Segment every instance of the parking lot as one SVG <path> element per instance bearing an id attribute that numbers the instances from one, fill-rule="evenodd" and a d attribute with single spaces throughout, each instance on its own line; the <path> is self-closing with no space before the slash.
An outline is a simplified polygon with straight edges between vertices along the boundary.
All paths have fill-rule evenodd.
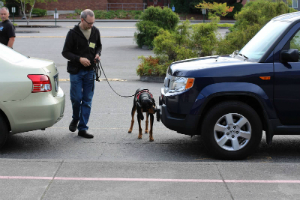
<path id="1" fill-rule="evenodd" d="M 96 88 L 89 125 L 89 132 L 95 136 L 92 140 L 79 138 L 76 132 L 72 133 L 67 129 L 71 120 L 70 87 L 66 70 L 66 60 L 62 57 L 61 53 L 67 31 L 74 26 L 75 22 L 59 22 L 60 28 L 16 28 L 17 31 L 32 31 L 32 33 L 17 33 L 14 49 L 27 56 L 54 60 L 59 70 L 60 86 L 66 94 L 66 106 L 64 118 L 51 128 L 14 135 L 0 153 L 0 183 L 1 187 L 0 192 L 3 199 L 182 199 L 298 199 L 300 192 L 299 162 L 300 154 L 300 136 L 275 136 L 272 146 L 266 146 L 264 137 L 259 150 L 253 155 L 242 161 L 224 161 L 212 159 L 204 148 L 200 136 L 191 137 L 179 134 L 164 127 L 161 122 L 154 121 L 154 142 L 149 142 L 148 135 L 144 134 L 142 140 L 138 140 L 138 127 L 136 123 L 131 134 L 127 134 L 131 119 L 132 98 L 121 98 L 114 93 L 105 81 L 96 84 Z M 153 83 L 141 82 L 135 71 L 139 63 L 138 56 L 154 55 L 152 51 L 139 49 L 134 41 L 133 35 L 135 31 L 135 22 L 98 22 L 94 25 L 100 29 L 103 47 L 101 62 L 107 76 L 112 79 L 111 84 L 116 91 L 123 95 L 131 95 L 139 88 L 148 88 L 158 102 L 162 83 Z M 220 30 L 221 34 L 225 34 L 226 30 Z"/>

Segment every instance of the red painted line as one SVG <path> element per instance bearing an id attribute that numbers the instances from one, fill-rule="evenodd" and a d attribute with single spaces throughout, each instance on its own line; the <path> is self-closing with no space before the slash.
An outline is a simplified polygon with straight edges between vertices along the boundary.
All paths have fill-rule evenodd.
<path id="1" fill-rule="evenodd" d="M 183 183 L 181 182 L 188 183 L 255 183 L 284 184 L 300 184 L 300 180 L 229 180 L 207 179 L 163 179 L 141 178 L 96 178 L 74 177 L 48 177 L 26 176 L 0 176 L 0 180 L 52 180 L 73 181 L 101 181 L 122 182 L 164 182 Z"/>
<path id="2" fill-rule="evenodd" d="M 198 179 L 158 179 L 140 178 L 85 178 L 81 177 L 83 178 L 61 177 L 57 177 L 53 179 L 56 180 L 64 180 L 68 181 L 72 180 L 79 181 L 114 181 L 133 182 L 185 182 L 198 183 L 196 182 L 205 183 L 221 183 L 224 181 L 220 180 L 216 180 Z"/>
<path id="3" fill-rule="evenodd" d="M 28 176 L 0 176 L 0 179 L 15 179 L 20 180 L 24 179 L 33 180 L 50 180 L 54 179 L 51 177 L 44 177 Z"/>

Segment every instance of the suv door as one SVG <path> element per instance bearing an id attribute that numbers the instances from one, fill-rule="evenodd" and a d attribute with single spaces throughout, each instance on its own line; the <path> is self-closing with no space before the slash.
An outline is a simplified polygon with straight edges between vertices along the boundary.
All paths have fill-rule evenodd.
<path id="1" fill-rule="evenodd" d="M 288 63 L 281 62 L 280 55 L 281 50 L 296 49 L 300 50 L 300 24 L 298 23 L 286 34 L 279 44 L 275 49 L 274 54 L 275 54 L 274 61 L 274 103 L 279 119 L 283 125 L 300 125 L 300 61 L 296 62 L 286 62 Z"/>

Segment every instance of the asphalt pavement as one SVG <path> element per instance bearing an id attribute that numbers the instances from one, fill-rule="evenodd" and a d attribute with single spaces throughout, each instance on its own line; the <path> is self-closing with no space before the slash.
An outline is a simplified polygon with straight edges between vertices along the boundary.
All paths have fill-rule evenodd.
<path id="1" fill-rule="evenodd" d="M 89 132 L 96 136 L 91 140 L 78 137 L 76 132 L 72 133 L 67 129 L 71 118 L 71 111 L 68 75 L 66 71 L 66 60 L 61 56 L 61 52 L 67 31 L 75 25 L 76 21 L 58 22 L 59 28 L 30 28 L 37 32 L 27 33 L 18 33 L 14 49 L 25 55 L 53 60 L 59 68 L 60 86 L 66 94 L 66 105 L 64 118 L 52 127 L 42 131 L 33 131 L 12 136 L 6 146 L 0 153 L 0 189 L 1 199 L 134 199 L 256 199 L 299 199 L 300 191 L 300 176 L 298 172 L 300 168 L 300 136 L 274 136 L 273 146 L 267 146 L 264 138 L 257 152 L 243 161 L 225 161 L 213 159 L 204 148 L 199 136 L 192 137 L 179 134 L 164 127 L 161 122 L 154 121 L 154 142 L 149 142 L 147 133 L 143 135 L 143 139 L 137 140 L 138 128 L 136 123 L 131 134 L 127 133 L 131 120 L 130 113 L 132 106 L 132 98 L 119 98 L 111 89 L 105 81 L 96 84 L 91 116 L 89 123 Z M 135 22 L 104 22 L 98 21 L 94 24 L 99 28 L 102 36 L 103 50 L 101 61 L 107 76 L 111 79 L 111 85 L 115 90 L 123 95 L 132 95 L 138 87 L 148 87 L 157 101 L 160 94 L 161 83 L 153 83 L 141 82 L 135 71 L 139 63 L 138 56 L 154 55 L 152 51 L 139 49 L 132 38 L 135 31 Z M 42 22 L 38 21 L 31 24 L 49 24 L 54 22 Z M 29 28 L 17 28 L 19 32 Z M 225 34 L 225 30 L 221 30 L 221 34 Z"/>

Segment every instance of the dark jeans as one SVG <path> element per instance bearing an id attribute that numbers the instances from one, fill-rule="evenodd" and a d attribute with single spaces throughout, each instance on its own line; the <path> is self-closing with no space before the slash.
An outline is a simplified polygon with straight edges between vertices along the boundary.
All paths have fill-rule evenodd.
<path id="1" fill-rule="evenodd" d="M 79 74 L 70 74 L 70 84 L 71 82 L 70 91 L 70 97 L 72 104 L 73 114 L 72 118 L 76 120 L 79 120 L 78 129 L 79 131 L 84 130 L 88 130 L 88 128 L 87 124 L 89 120 L 91 110 L 92 100 L 94 94 L 95 78 L 95 73 L 93 70 L 89 71 L 83 70 L 82 69 L 77 73 Z"/>

